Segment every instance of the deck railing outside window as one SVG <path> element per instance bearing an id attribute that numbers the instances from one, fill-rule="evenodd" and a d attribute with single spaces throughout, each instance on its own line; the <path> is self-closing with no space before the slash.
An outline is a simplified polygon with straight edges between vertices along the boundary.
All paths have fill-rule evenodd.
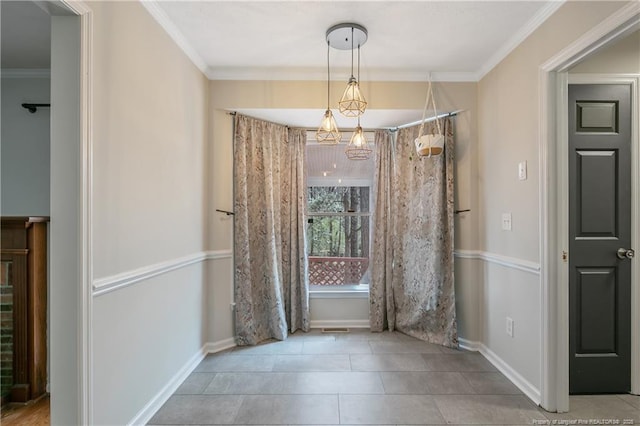
<path id="1" fill-rule="evenodd" d="M 369 258 L 355 257 L 329 257 L 309 256 L 309 285 L 332 286 L 342 286 L 347 285 L 360 284 L 367 270 L 369 262 Z"/>

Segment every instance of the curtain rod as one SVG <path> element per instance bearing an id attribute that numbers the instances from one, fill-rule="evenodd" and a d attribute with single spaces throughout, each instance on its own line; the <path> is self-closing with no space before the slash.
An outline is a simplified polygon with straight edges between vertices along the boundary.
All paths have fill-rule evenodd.
<path id="1" fill-rule="evenodd" d="M 424 122 L 429 122 L 434 121 L 437 119 L 446 118 L 459 115 L 457 114 L 465 110 L 457 110 L 451 112 L 440 114 L 436 116 L 425 119 Z M 416 121 L 400 125 L 393 127 L 385 128 L 391 132 L 395 132 L 401 129 L 406 128 L 421 124 L 423 120 Z"/>
<path id="2" fill-rule="evenodd" d="M 285 127 L 289 128 L 293 128 L 309 132 L 315 132 L 319 129 L 317 128 L 308 128 L 293 126 L 285 125 Z M 343 128 L 339 130 L 341 131 L 339 132 L 355 132 L 355 128 Z M 227 111 L 226 114 L 233 116 L 234 116 L 238 115 L 236 111 Z M 371 129 L 363 128 L 363 132 L 374 132 L 379 129 Z M 263 120 L 266 121 L 270 121 L 268 120 Z M 280 123 L 276 123 L 274 124 L 278 124 Z"/>
<path id="3" fill-rule="evenodd" d="M 451 112 L 440 114 L 436 116 L 425 119 L 425 122 L 430 122 L 442 118 L 446 118 L 459 115 L 457 114 L 465 110 L 457 110 Z M 408 123 L 393 127 L 381 128 L 389 131 L 394 132 L 399 131 L 397 130 L 410 127 L 423 123 L 419 120 L 417 121 Z M 304 131 L 313 132 L 317 131 L 317 128 L 305 128 L 293 127 Z M 348 129 L 341 129 L 341 131 L 348 132 L 354 132 L 356 128 L 352 128 Z M 237 115 L 237 112 L 233 111 L 228 111 L 227 114 L 233 116 Z M 364 132 L 373 132 L 378 129 L 363 129 Z M 287 125 L 286 127 L 288 128 L 292 127 Z"/>

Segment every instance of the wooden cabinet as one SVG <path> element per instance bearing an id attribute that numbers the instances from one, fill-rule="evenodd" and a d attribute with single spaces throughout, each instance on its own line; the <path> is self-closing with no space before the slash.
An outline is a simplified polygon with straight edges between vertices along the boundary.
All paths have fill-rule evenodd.
<path id="1" fill-rule="evenodd" d="M 25 402 L 36 398 L 46 393 L 47 375 L 47 226 L 48 218 L 38 217 L 3 217 L 1 221 L 1 270 L 0 288 L 2 324 L 2 364 L 3 384 L 10 378 L 10 387 L 3 387 L 2 402 Z M 14 356 L 8 355 L 9 348 Z"/>

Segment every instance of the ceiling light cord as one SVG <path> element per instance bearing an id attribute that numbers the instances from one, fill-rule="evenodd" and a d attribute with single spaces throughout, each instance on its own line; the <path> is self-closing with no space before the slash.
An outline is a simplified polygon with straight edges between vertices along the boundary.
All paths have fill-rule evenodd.
<path id="1" fill-rule="evenodd" d="M 358 44 L 358 60 L 357 75 L 357 79 L 359 85 L 360 77 L 360 44 Z"/>
<path id="2" fill-rule="evenodd" d="M 351 77 L 353 80 L 354 76 L 353 70 L 354 68 L 354 29 L 352 25 L 351 30 L 351 51 L 352 55 L 351 62 Z"/>
<path id="3" fill-rule="evenodd" d="M 330 61 L 329 57 L 330 53 L 330 43 L 328 39 L 327 41 L 327 92 L 327 110 L 331 109 L 330 108 Z"/>

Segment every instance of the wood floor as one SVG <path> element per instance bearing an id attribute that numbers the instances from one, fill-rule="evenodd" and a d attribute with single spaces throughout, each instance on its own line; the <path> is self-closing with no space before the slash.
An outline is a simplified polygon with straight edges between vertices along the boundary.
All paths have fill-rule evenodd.
<path id="1" fill-rule="evenodd" d="M 0 423 L 3 426 L 39 426 L 50 425 L 50 397 L 47 395 L 30 404 L 20 406 L 16 405 L 5 408 L 2 409 Z"/>

